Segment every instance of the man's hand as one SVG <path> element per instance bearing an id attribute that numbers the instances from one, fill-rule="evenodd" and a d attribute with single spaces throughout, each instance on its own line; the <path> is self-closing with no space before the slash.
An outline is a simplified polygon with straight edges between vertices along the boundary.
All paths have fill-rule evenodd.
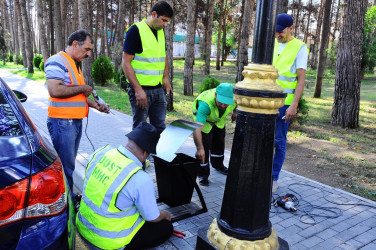
<path id="1" fill-rule="evenodd" d="M 204 148 L 200 148 L 202 149 L 197 149 L 197 150 L 195 154 L 196 159 L 200 160 L 203 165 L 205 162 L 205 152 Z"/>
<path id="2" fill-rule="evenodd" d="M 85 85 L 81 86 L 83 87 L 83 94 L 87 97 L 91 95 L 92 93 L 93 88 L 89 85 Z"/>
<path id="3" fill-rule="evenodd" d="M 100 106 L 98 103 L 98 107 L 97 110 L 101 112 L 108 113 L 106 114 L 110 113 L 109 104 L 102 103 Z"/>
<path id="4" fill-rule="evenodd" d="M 291 119 L 294 118 L 297 113 L 297 107 L 295 105 L 291 105 L 286 111 L 285 116 L 286 116 L 285 121 L 286 122 Z"/>
<path id="5" fill-rule="evenodd" d="M 147 105 L 147 97 L 145 91 L 141 88 L 140 87 L 138 91 L 135 91 L 135 96 L 137 101 L 137 105 L 142 109 L 145 109 Z"/>
<path id="6" fill-rule="evenodd" d="M 165 89 L 166 93 L 167 94 L 171 94 L 169 93 L 173 91 L 171 85 L 168 75 L 167 77 L 163 77 L 163 88 Z"/>

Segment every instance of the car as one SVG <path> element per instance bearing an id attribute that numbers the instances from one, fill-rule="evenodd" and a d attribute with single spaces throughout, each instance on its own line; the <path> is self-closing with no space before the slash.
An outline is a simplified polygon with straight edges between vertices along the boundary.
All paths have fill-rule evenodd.
<path id="1" fill-rule="evenodd" d="M 19 91 L 12 91 L 6 83 L 0 78 L 0 236 L 0 249 L 74 249 L 75 243 L 75 211 L 70 189 L 65 177 L 61 162 L 50 141 L 40 134 L 28 115 L 21 103 L 27 100 L 27 96 Z"/>

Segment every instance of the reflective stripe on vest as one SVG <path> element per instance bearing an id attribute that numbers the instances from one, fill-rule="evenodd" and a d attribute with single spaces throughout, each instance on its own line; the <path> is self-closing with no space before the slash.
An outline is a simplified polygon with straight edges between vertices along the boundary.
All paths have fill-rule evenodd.
<path id="1" fill-rule="evenodd" d="M 209 114 L 205 123 L 201 131 L 207 134 L 211 131 L 211 130 L 214 124 L 215 125 L 220 129 L 224 128 L 226 121 L 226 116 L 232 112 L 236 107 L 236 103 L 234 101 L 234 104 L 228 106 L 220 118 L 219 113 L 219 111 L 216 103 L 215 94 L 216 89 L 215 88 L 202 92 L 195 100 L 192 108 L 193 116 L 194 120 L 196 120 L 197 110 L 199 101 L 203 101 L 208 104 L 208 105 L 210 109 L 210 114 Z"/>
<path id="2" fill-rule="evenodd" d="M 96 152 L 88 164 L 86 171 L 83 190 L 83 195 L 76 221 L 77 228 L 82 236 L 91 243 L 98 247 L 106 249 L 114 249 L 121 248 L 127 245 L 145 222 L 145 221 L 139 213 L 135 206 L 123 211 L 116 208 L 116 200 L 119 193 L 133 175 L 142 168 L 136 165 L 136 163 L 125 156 L 116 149 L 107 145 Z"/>
<path id="3" fill-rule="evenodd" d="M 48 116 L 53 118 L 76 119 L 81 119 L 87 116 L 88 110 L 88 106 L 86 96 L 82 93 L 75 96 L 67 98 L 55 98 L 49 97 Z M 84 78 L 80 68 L 77 69 L 76 63 L 74 61 L 69 55 L 62 51 L 53 56 L 59 56 L 63 61 L 68 70 L 71 82 L 71 85 L 66 85 L 69 87 L 74 86 L 85 85 Z"/>
<path id="4" fill-rule="evenodd" d="M 135 24 L 138 28 L 141 40 L 143 50 L 141 54 L 135 54 L 135 58 L 131 61 L 131 65 L 135 73 L 137 79 L 141 86 L 155 86 L 162 82 L 163 74 L 164 74 L 166 57 L 165 44 L 165 37 L 163 29 L 157 31 L 158 41 L 156 38 L 150 28 L 144 20 Z"/>
<path id="5" fill-rule="evenodd" d="M 297 85 L 297 75 L 296 71 L 295 74 L 291 73 L 291 68 L 295 60 L 297 55 L 301 48 L 304 44 L 303 42 L 295 38 L 288 42 L 280 55 L 278 57 L 279 44 L 277 40 L 275 41 L 273 61 L 273 65 L 277 68 L 279 76 L 276 82 L 281 85 L 284 90 L 283 92 L 288 94 L 285 100 L 285 105 L 291 105 L 293 101 L 294 97 L 295 90 Z"/>

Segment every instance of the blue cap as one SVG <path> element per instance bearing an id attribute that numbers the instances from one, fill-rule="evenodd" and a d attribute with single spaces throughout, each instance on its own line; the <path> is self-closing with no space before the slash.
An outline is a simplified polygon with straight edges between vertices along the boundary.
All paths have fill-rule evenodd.
<path id="1" fill-rule="evenodd" d="M 216 87 L 217 100 L 221 103 L 228 105 L 232 105 L 234 103 L 233 96 L 233 87 L 231 84 L 227 83 L 222 83 Z"/>
<path id="2" fill-rule="evenodd" d="M 282 32 L 285 28 L 290 27 L 293 25 L 293 19 L 291 15 L 286 14 L 282 13 L 284 14 L 279 14 L 277 18 L 276 32 Z"/>

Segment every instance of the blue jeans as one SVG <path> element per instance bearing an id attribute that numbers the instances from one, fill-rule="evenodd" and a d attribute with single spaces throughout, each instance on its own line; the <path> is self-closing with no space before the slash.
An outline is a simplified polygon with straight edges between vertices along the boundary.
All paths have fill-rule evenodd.
<path id="1" fill-rule="evenodd" d="M 272 173 L 273 177 L 273 180 L 278 180 L 280 172 L 282 168 L 285 158 L 286 152 L 287 136 L 287 132 L 289 123 L 289 119 L 286 123 L 286 119 L 282 119 L 283 116 L 285 116 L 285 113 L 289 105 L 285 105 L 279 109 L 279 113 L 280 113 L 276 121 L 275 136 L 275 140 L 274 147 L 275 147 L 273 163 L 273 169 Z"/>
<path id="2" fill-rule="evenodd" d="M 47 125 L 51 138 L 52 142 L 57 153 L 62 163 L 66 178 L 70 187 L 72 194 L 73 192 L 73 174 L 75 167 L 75 159 L 77 154 L 82 133 L 82 119 L 66 119 L 54 118 L 48 117 L 47 121 Z"/>
<path id="3" fill-rule="evenodd" d="M 157 130 L 160 134 L 166 128 L 165 124 L 166 110 L 167 104 L 165 91 L 163 87 L 152 89 L 144 89 L 147 97 L 147 105 L 145 109 L 140 109 L 137 103 L 134 90 L 128 83 L 127 90 L 128 94 L 133 116 L 133 130 L 141 122 L 147 120 L 147 117 L 149 117 L 150 124 L 152 124 Z"/>

